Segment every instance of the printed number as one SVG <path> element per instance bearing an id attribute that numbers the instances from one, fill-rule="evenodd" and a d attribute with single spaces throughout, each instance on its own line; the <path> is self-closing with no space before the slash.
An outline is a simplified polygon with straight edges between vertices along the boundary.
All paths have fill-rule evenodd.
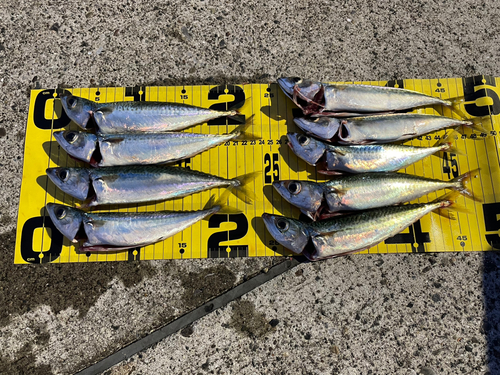
<path id="1" fill-rule="evenodd" d="M 264 96 L 266 98 L 272 98 L 274 97 L 274 93 L 265 93 Z"/>
<path id="2" fill-rule="evenodd" d="M 238 86 L 230 85 L 222 85 L 213 88 L 209 91 L 208 96 L 208 100 L 218 100 L 221 95 L 226 95 L 225 91 L 227 88 L 227 94 L 234 96 L 234 100 L 230 102 L 218 103 L 212 105 L 208 108 L 225 112 L 228 108 L 235 109 L 241 108 L 244 104 L 246 97 L 244 92 L 242 88 Z M 245 115 L 238 115 L 231 118 L 226 118 L 222 117 L 208 121 L 207 125 L 226 125 L 226 123 L 231 125 L 236 124 L 240 124 L 245 123 Z"/>
<path id="3" fill-rule="evenodd" d="M 427 140 L 432 140 L 432 136 L 428 135 L 424 138 Z"/>
<path id="4" fill-rule="evenodd" d="M 25 222 L 22 229 L 20 248 L 21 256 L 26 262 L 33 263 L 48 263 L 54 261 L 59 257 L 62 250 L 63 240 L 63 236 L 56 228 L 49 216 L 43 217 L 39 216 L 37 217 L 32 217 Z M 49 250 L 41 252 L 33 249 L 33 239 L 34 233 L 37 228 L 46 228 L 45 230 L 50 229 L 51 233 L 50 246 Z M 40 254 L 44 255 L 40 259 Z"/>
<path id="5" fill-rule="evenodd" d="M 435 136 L 434 137 L 435 140 L 439 140 L 442 138 L 438 135 L 437 135 Z"/>
<path id="6" fill-rule="evenodd" d="M 273 153 L 272 156 L 272 164 L 271 161 L 271 155 L 269 154 L 265 154 L 264 158 L 265 170 L 265 183 L 268 184 L 272 183 L 274 181 L 278 181 L 279 179 L 279 157 L 278 153 Z M 272 174 L 271 172 L 272 169 Z"/>
<path id="7" fill-rule="evenodd" d="M 233 145 L 238 145 L 238 141 L 233 141 Z"/>
<path id="8" fill-rule="evenodd" d="M 392 237 L 385 240 L 385 244 L 410 244 L 411 245 L 412 252 L 425 252 L 425 243 L 431 243 L 430 237 L 428 232 L 422 232 L 420 220 L 419 220 L 409 227 L 409 233 L 400 233 Z M 417 248 L 413 245 L 418 244 Z"/>
<path id="9" fill-rule="evenodd" d="M 457 239 L 459 241 L 467 241 L 468 237 L 467 239 L 467 235 L 462 235 L 464 236 L 458 236 Z"/>
<path id="10" fill-rule="evenodd" d="M 186 248 L 187 246 L 187 244 L 185 243 L 178 243 L 179 248 Z"/>
<path id="11" fill-rule="evenodd" d="M 247 144 L 247 140 L 243 140 L 242 143 L 243 146 L 246 146 Z"/>
<path id="12" fill-rule="evenodd" d="M 497 132 L 495 131 L 490 131 L 490 135 L 492 136 L 496 136 L 497 134 Z"/>
<path id="13" fill-rule="evenodd" d="M 267 143 L 267 145 L 273 145 L 273 140 L 268 140 Z"/>
<path id="14" fill-rule="evenodd" d="M 250 145 L 256 145 L 256 141 L 255 140 L 251 140 L 250 143 Z"/>
<path id="15" fill-rule="evenodd" d="M 277 139 L 279 140 L 276 140 L 276 144 L 279 145 L 283 144 L 282 143 L 281 139 Z"/>
<path id="16" fill-rule="evenodd" d="M 100 101 L 100 97 L 95 97 L 95 101 L 97 102 Z"/>
<path id="17" fill-rule="evenodd" d="M 259 139 L 259 145 L 264 145 L 265 143 L 265 141 L 261 139 L 260 141 Z"/>
<path id="18" fill-rule="evenodd" d="M 445 89 L 443 88 L 438 88 L 434 91 L 437 93 L 445 93 Z"/>
<path id="19" fill-rule="evenodd" d="M 269 243 L 270 246 L 275 246 L 279 245 L 278 241 L 274 240 L 270 240 Z"/>
<path id="20" fill-rule="evenodd" d="M 248 232 L 248 220 L 242 212 L 241 214 L 232 214 L 228 215 L 224 214 L 215 214 L 210 217 L 208 224 L 208 228 L 220 228 L 221 224 L 227 222 L 235 223 L 237 228 L 229 231 L 222 231 L 214 233 L 209 237 L 207 242 L 208 252 L 208 258 L 227 257 L 228 255 L 227 250 L 227 246 L 221 246 L 220 243 L 228 241 L 242 239 Z M 236 246 L 230 245 L 229 257 L 244 256 L 248 256 L 248 245 L 242 245 Z"/>
<path id="21" fill-rule="evenodd" d="M 496 87 L 495 78 L 488 76 L 476 76 L 463 79 L 464 97 L 465 104 L 464 107 L 465 111 L 469 114 L 476 117 L 480 117 L 500 114 L 500 99 L 496 91 L 490 88 L 481 88 L 476 91 L 476 87 L 488 85 L 492 87 Z M 493 103 L 492 105 L 483 105 L 479 106 L 476 104 L 478 99 L 486 97 L 490 98 Z M 471 101 L 473 103 L 466 103 Z"/>
<path id="22" fill-rule="evenodd" d="M 68 125 L 71 121 L 62 108 L 60 100 L 54 100 L 54 110 L 58 114 L 59 118 L 50 119 L 45 118 L 45 111 L 46 105 L 48 101 L 54 99 L 54 93 L 57 92 L 53 89 L 47 89 L 49 90 L 44 90 L 38 93 L 35 99 L 33 114 L 33 121 L 36 127 L 43 130 L 60 129 Z"/>
<path id="23" fill-rule="evenodd" d="M 495 232 L 485 235 L 486 240 L 492 247 L 496 249 L 500 249 L 500 238 L 498 234 L 498 230 L 500 230 L 500 222 L 498 218 L 500 217 L 500 203 L 495 203 L 483 204 L 483 213 L 485 224 L 485 230 L 488 232 Z"/>
<path id="24" fill-rule="evenodd" d="M 180 98 L 183 100 L 187 100 L 188 99 L 188 95 L 180 95 Z"/>
<path id="25" fill-rule="evenodd" d="M 449 153 L 449 157 L 448 158 L 448 153 L 444 152 L 443 159 L 443 173 L 447 174 L 449 179 L 451 179 L 451 175 L 453 175 L 453 179 L 459 176 L 458 166 L 457 161 L 455 158 L 457 154 L 451 153 Z"/>
<path id="26" fill-rule="evenodd" d="M 477 138 L 477 134 L 474 133 L 470 135 L 470 139 L 476 139 Z"/>

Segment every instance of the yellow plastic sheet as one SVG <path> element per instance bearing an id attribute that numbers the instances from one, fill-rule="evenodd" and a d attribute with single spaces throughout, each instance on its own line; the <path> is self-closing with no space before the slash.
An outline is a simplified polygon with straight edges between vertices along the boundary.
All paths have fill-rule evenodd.
<path id="1" fill-rule="evenodd" d="M 291 255 L 267 231 L 260 217 L 263 212 L 280 214 L 297 218 L 300 214 L 298 210 L 282 199 L 270 184 L 279 179 L 307 179 L 322 181 L 328 178 L 319 174 L 295 155 L 286 144 L 286 133 L 299 131 L 291 119 L 301 113 L 275 84 L 250 84 L 248 85 L 92 88 L 68 90 L 75 95 L 101 102 L 137 100 L 177 102 L 219 109 L 239 107 L 241 123 L 253 114 L 251 132 L 261 139 L 228 142 L 178 164 L 185 167 L 228 178 L 232 178 L 255 171 L 262 171 L 254 182 L 257 199 L 253 205 L 247 205 L 232 195 L 228 204 L 241 210 L 240 214 L 217 214 L 162 242 L 129 251 L 96 254 L 82 252 L 55 229 L 44 209 L 46 203 L 52 202 L 75 205 L 75 200 L 55 187 L 45 174 L 46 168 L 60 166 L 72 167 L 85 165 L 70 158 L 58 145 L 53 136 L 53 132 L 62 129 L 79 129 L 66 116 L 54 89 L 32 90 L 27 124 L 23 176 L 20 199 L 14 263 L 49 263 L 195 258 Z M 457 204 L 470 210 L 471 214 L 457 213 L 458 220 L 452 221 L 434 214 L 428 215 L 401 233 L 362 253 L 398 253 L 452 251 L 484 251 L 500 248 L 500 199 L 498 138 L 500 106 L 499 78 L 477 76 L 468 78 L 355 82 L 346 82 L 402 87 L 445 99 L 463 96 L 465 101 L 461 108 L 468 118 L 479 117 L 487 133 L 469 132 L 456 140 L 456 146 L 464 155 L 446 154 L 444 159 L 433 156 L 408 167 L 404 172 L 447 181 L 471 169 L 481 168 L 480 176 L 471 183 L 474 194 L 483 198 L 482 204 L 460 197 Z M 221 190 L 212 190 L 180 199 L 148 205 L 129 205 L 116 210 L 134 212 L 164 210 L 197 210 L 203 208 L 213 194 L 220 195 Z M 238 121 L 222 118 L 189 128 L 187 132 L 219 134 L 231 131 L 238 125 Z M 442 130 L 405 143 L 418 146 L 432 146 L 443 134 Z M 416 112 L 454 116 L 449 109 L 437 106 L 417 110 Z M 442 191 L 417 200 L 423 202 L 435 199 Z"/>

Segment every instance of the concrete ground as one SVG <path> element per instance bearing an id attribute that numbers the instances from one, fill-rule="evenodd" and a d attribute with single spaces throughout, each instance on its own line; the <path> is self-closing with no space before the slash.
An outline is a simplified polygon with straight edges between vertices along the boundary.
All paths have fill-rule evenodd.
<path id="1" fill-rule="evenodd" d="M 269 82 L 282 75 L 312 77 L 322 80 L 352 80 L 454 77 L 500 73 L 500 51 L 497 45 L 499 5 L 493 1 L 458 0 L 451 2 L 331 1 L 299 2 L 251 0 L 247 2 L 200 0 L 158 2 L 148 1 L 49 1 L 3 0 L 0 5 L 0 175 L 0 374 L 70 374 L 82 369 L 282 260 L 277 258 L 143 262 L 139 263 L 23 266 L 13 266 L 14 237 L 23 161 L 23 143 L 30 89 L 35 88 L 177 84 Z M 105 374 L 193 373 L 348 374 L 500 374 L 499 292 L 500 258 L 492 254 L 468 254 L 352 256 L 299 266 L 113 368 Z"/>

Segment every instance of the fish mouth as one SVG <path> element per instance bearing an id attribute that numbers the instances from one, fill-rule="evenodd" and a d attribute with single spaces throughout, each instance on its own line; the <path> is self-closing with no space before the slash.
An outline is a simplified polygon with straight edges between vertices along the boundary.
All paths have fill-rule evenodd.
<path id="1" fill-rule="evenodd" d="M 284 78 L 280 78 L 277 80 L 278 84 L 284 93 L 291 99 L 293 99 L 292 96 L 293 96 L 294 88 L 297 82 L 301 80 L 300 78 L 296 77 L 294 78 L 286 77 Z"/>

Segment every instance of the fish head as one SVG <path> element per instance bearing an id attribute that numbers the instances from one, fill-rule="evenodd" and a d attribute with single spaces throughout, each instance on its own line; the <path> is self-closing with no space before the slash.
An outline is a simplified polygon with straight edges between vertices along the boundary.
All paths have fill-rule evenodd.
<path id="1" fill-rule="evenodd" d="M 287 136 L 289 141 L 289 145 L 296 155 L 298 156 L 308 163 L 314 166 L 318 161 L 324 154 L 326 150 L 326 146 L 324 143 L 304 134 L 294 133 L 288 133 Z"/>
<path id="2" fill-rule="evenodd" d="M 59 131 L 53 133 L 55 138 L 61 147 L 70 155 L 80 160 L 90 163 L 93 154 L 96 149 L 97 140 L 97 136 L 93 134 L 89 133 L 67 130 L 69 131 Z"/>
<path id="3" fill-rule="evenodd" d="M 95 103 L 87 99 L 86 99 L 72 95 L 69 91 L 65 91 L 64 93 L 59 95 L 62 105 L 68 117 L 78 125 L 84 129 L 86 129 L 89 121 L 94 111 Z"/>
<path id="4" fill-rule="evenodd" d="M 90 174 L 88 170 L 84 168 L 70 168 L 59 167 L 55 168 L 48 168 L 46 172 L 51 181 L 60 189 L 66 193 L 80 200 L 85 200 L 88 196 L 90 184 Z"/>
<path id="5" fill-rule="evenodd" d="M 52 221 L 56 228 L 68 239 L 73 242 L 77 242 L 75 238 L 78 232 L 83 221 L 83 217 L 84 213 L 80 210 L 75 208 L 59 204 L 51 203 L 46 204 L 46 210 L 47 210 Z"/>
<path id="6" fill-rule="evenodd" d="M 297 254 L 301 253 L 309 241 L 309 235 L 305 224 L 297 220 L 281 216 L 264 213 L 262 216 L 264 222 L 268 230 L 275 239 L 277 241 L 282 245 Z"/>
<path id="7" fill-rule="evenodd" d="M 303 99 L 313 100 L 318 92 L 321 90 L 322 84 L 319 82 L 308 80 L 297 77 L 290 77 L 286 78 L 278 78 L 278 84 L 284 93 L 291 99 L 295 102 L 295 98 L 297 94 Z"/>
<path id="8" fill-rule="evenodd" d="M 286 180 L 272 182 L 274 187 L 283 198 L 293 205 L 308 212 L 315 213 L 317 212 L 321 205 L 323 200 L 323 189 L 320 184 L 310 181 Z"/>
<path id="9" fill-rule="evenodd" d="M 294 122 L 298 127 L 307 133 L 312 134 L 322 139 L 329 140 L 333 138 L 337 133 L 341 124 L 341 120 L 336 118 L 326 117 L 319 117 L 315 119 L 301 118 L 294 118 Z"/>

